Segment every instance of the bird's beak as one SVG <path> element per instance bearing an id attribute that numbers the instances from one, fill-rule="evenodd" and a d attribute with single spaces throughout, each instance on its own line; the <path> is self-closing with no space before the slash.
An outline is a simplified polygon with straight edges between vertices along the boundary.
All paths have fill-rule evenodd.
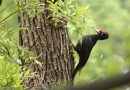
<path id="1" fill-rule="evenodd" d="M 99 34 L 100 33 L 98 29 L 94 27 L 91 27 Z"/>

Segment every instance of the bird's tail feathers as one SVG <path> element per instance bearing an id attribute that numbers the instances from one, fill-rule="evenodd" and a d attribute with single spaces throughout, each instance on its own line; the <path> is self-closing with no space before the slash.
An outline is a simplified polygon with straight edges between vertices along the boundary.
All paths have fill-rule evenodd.
<path id="1" fill-rule="evenodd" d="M 73 81 L 75 77 L 77 73 L 78 71 L 79 73 L 79 75 L 82 69 L 82 68 L 80 64 L 78 64 L 75 69 L 72 75 L 72 77 Z"/>

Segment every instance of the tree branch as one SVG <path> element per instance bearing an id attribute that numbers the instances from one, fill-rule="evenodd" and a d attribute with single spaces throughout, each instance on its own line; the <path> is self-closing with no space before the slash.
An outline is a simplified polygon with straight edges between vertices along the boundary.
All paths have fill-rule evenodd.
<path id="1" fill-rule="evenodd" d="M 104 79 L 98 80 L 91 83 L 86 84 L 72 87 L 70 87 L 62 90 L 106 90 L 110 89 L 124 85 L 128 84 L 129 82 L 130 84 L 130 71 L 126 72 L 128 73 L 121 74 L 111 77 Z"/>

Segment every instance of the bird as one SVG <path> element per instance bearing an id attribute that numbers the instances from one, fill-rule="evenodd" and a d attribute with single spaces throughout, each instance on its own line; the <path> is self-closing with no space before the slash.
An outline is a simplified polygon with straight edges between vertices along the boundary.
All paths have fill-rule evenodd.
<path id="1" fill-rule="evenodd" d="M 98 40 L 104 40 L 109 38 L 109 35 L 107 31 L 106 33 L 106 31 L 102 29 L 98 30 L 97 28 L 93 27 L 92 28 L 98 33 L 96 34 L 92 34 L 83 36 L 82 39 L 83 40 L 78 40 L 78 44 L 77 42 L 76 46 L 73 46 L 75 51 L 78 53 L 79 57 L 79 61 L 75 69 L 74 70 L 73 74 L 72 75 L 72 79 L 73 81 L 75 77 L 78 71 L 79 71 L 84 67 L 88 60 L 91 52 L 94 46 Z"/>

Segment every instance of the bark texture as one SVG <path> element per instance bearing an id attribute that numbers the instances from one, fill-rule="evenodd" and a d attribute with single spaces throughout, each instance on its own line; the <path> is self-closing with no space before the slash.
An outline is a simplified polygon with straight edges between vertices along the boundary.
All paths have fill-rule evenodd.
<path id="1" fill-rule="evenodd" d="M 54 86 L 61 85 L 59 86 L 64 86 L 72 83 L 72 75 L 74 68 L 74 62 L 73 55 L 72 44 L 70 38 L 69 38 L 67 29 L 65 26 L 55 27 L 52 22 L 51 24 L 47 19 L 48 11 L 43 11 L 45 12 L 37 14 L 33 19 L 32 19 L 27 16 L 22 12 L 21 11 L 20 20 L 20 25 L 21 27 L 25 27 L 28 29 L 26 30 L 20 30 L 19 35 L 20 46 L 25 46 L 27 47 L 29 51 L 33 51 L 37 57 L 38 56 L 39 56 L 38 61 L 42 62 L 42 66 L 38 65 L 40 64 L 33 63 L 23 65 L 23 67 L 23 68 L 30 69 L 32 73 L 33 72 L 36 72 L 36 76 L 35 76 L 32 78 L 27 78 L 24 80 L 24 84 L 26 88 L 27 86 L 29 90 L 32 88 L 34 88 L 37 90 L 42 90 L 53 87 Z M 45 1 L 39 0 L 39 2 L 45 3 Z M 24 64 L 24 61 L 22 59 L 23 64 Z"/>

